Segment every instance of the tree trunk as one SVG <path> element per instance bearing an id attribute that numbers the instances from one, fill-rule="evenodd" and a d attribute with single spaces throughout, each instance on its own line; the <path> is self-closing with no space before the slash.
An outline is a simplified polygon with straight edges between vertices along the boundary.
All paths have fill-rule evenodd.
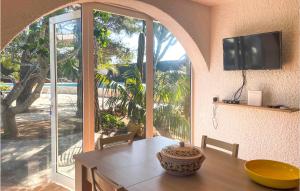
<path id="1" fill-rule="evenodd" d="M 29 49 L 27 48 L 24 50 L 23 50 L 21 58 L 20 71 L 20 81 L 24 80 L 26 78 L 27 74 L 32 68 L 33 67 L 35 67 L 34 64 L 31 64 L 31 53 Z M 30 81 L 29 80 L 26 84 L 26 86 L 23 90 L 19 96 L 16 101 L 17 106 L 18 105 L 22 104 L 31 93 L 32 88 L 34 84 L 30 83 Z M 26 44 L 33 44 L 36 39 L 36 37 L 33 32 L 27 37 Z M 31 31 L 32 30 L 35 30 L 35 25 L 29 27 Z"/>
<path id="2" fill-rule="evenodd" d="M 16 124 L 15 113 L 9 108 L 3 109 L 3 106 L 2 108 L 3 110 L 1 114 L 1 123 L 2 127 L 4 130 L 4 137 L 15 138 L 18 136 L 18 129 Z"/>
<path id="3" fill-rule="evenodd" d="M 31 79 L 30 81 L 29 79 L 25 86 L 24 90 L 23 90 L 18 98 L 17 97 L 16 104 L 17 106 L 23 104 L 30 95 L 32 92 L 32 90 L 35 84 L 36 84 L 34 79 Z M 28 112 L 28 109 L 27 110 Z"/>

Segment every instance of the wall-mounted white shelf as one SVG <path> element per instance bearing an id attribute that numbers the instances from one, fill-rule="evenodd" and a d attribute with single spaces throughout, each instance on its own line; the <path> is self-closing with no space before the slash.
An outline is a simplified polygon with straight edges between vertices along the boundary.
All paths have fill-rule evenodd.
<path id="1" fill-rule="evenodd" d="M 284 112 L 289 113 L 298 112 L 299 110 L 299 108 L 292 108 L 286 109 L 272 108 L 265 106 L 253 106 L 245 104 L 232 104 L 220 102 L 214 102 L 214 104 L 219 105 L 229 106 L 236 107 L 252 108 L 256 109 L 267 110 L 280 112 Z"/>

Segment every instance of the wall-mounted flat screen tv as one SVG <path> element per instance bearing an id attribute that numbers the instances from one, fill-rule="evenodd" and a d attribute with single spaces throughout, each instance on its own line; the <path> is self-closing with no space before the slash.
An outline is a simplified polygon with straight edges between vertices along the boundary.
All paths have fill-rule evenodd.
<path id="1" fill-rule="evenodd" d="M 282 65 L 281 50 L 281 45 L 282 41 L 281 32 L 275 31 L 277 32 L 272 32 L 252 35 L 227 38 L 223 39 L 223 58 L 224 70 L 256 70 L 281 69 Z"/>

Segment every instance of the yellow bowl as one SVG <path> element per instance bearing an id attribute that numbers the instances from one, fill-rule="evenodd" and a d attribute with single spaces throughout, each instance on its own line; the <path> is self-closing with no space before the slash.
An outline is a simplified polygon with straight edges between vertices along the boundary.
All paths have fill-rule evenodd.
<path id="1" fill-rule="evenodd" d="M 290 189 L 299 186 L 299 180 L 300 172 L 299 168 L 293 166 L 285 163 L 269 160 L 253 160 L 245 163 L 244 169 L 250 178 L 257 183 L 265 186 L 277 189 Z"/>

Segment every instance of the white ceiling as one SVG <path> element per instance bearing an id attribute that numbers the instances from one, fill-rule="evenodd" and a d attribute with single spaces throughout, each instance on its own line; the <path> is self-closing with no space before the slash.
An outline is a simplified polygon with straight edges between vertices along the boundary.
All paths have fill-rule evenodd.
<path id="1" fill-rule="evenodd" d="M 192 0 L 192 1 L 201 3 L 201 4 L 209 6 L 215 6 L 223 4 L 226 4 L 237 0 Z"/>

